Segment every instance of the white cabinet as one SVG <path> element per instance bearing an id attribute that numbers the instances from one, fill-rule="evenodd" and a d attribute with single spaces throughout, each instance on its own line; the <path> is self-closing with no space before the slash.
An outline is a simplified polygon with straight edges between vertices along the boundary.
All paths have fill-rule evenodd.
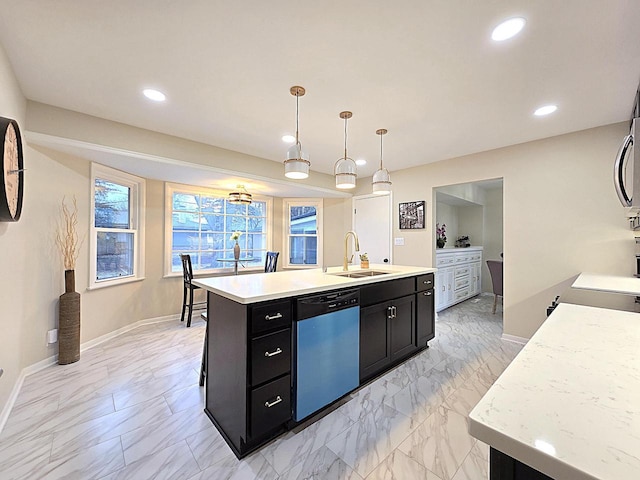
<path id="1" fill-rule="evenodd" d="M 440 311 L 450 306 L 465 300 L 481 293 L 481 275 L 482 247 L 469 247 L 463 251 L 441 250 L 436 250 L 436 274 L 435 305 L 436 311 Z"/>

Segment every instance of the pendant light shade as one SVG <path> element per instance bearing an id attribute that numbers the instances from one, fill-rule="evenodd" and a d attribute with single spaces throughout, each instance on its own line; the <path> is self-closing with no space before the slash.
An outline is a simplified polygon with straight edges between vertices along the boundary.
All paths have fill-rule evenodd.
<path id="1" fill-rule="evenodd" d="M 391 186 L 392 184 L 388 170 L 383 167 L 383 136 L 387 133 L 387 129 L 380 129 L 375 132 L 380 136 L 380 168 L 374 173 L 372 183 L 372 194 L 385 195 L 391 193 Z"/>
<path id="2" fill-rule="evenodd" d="M 310 165 L 309 156 L 302 148 L 299 138 L 299 130 L 298 126 L 299 122 L 299 97 L 303 96 L 306 93 L 304 88 L 300 86 L 294 86 L 290 88 L 290 93 L 296 97 L 296 143 L 288 149 L 286 160 L 284 161 L 285 169 L 285 177 L 293 179 L 306 179 L 309 175 L 309 169 Z"/>
<path id="3" fill-rule="evenodd" d="M 252 204 L 252 195 L 246 191 L 244 185 L 237 185 L 237 190 L 229 194 L 228 199 L 229 203 L 236 204 Z"/>
<path id="4" fill-rule="evenodd" d="M 357 175 L 356 170 L 356 165 L 353 159 L 349 158 L 347 154 L 347 120 L 352 117 L 352 112 L 344 111 L 340 113 L 340 118 L 344 119 L 345 123 L 344 144 L 344 156 L 337 161 L 334 167 L 334 171 L 336 183 L 336 187 L 340 189 L 350 189 L 355 187 Z"/>

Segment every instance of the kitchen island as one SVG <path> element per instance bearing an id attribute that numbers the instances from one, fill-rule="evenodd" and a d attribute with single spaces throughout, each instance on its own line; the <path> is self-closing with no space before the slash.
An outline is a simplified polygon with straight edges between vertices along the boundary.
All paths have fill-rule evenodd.
<path id="1" fill-rule="evenodd" d="M 342 272 L 342 267 L 331 267 L 326 272 L 316 269 L 198 279 L 193 283 L 207 290 L 207 310 L 209 322 L 205 341 L 207 346 L 205 411 L 239 459 L 282 433 L 310 420 L 329 406 L 424 348 L 435 335 L 433 286 L 435 268 L 385 265 Z M 325 383 L 338 392 L 318 403 L 318 398 L 326 393 Z"/>
<path id="2" fill-rule="evenodd" d="M 473 436 L 490 445 L 490 480 L 512 480 L 525 479 L 618 480 L 640 478 L 640 314 L 568 304 L 560 304 L 480 401 L 469 415 L 469 431 Z"/>

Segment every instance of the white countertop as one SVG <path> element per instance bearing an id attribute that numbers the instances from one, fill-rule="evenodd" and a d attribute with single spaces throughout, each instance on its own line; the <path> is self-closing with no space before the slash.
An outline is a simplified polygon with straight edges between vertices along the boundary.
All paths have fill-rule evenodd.
<path id="1" fill-rule="evenodd" d="M 346 288 L 434 272 L 436 268 L 380 264 L 371 264 L 371 268 L 366 270 L 384 271 L 389 273 L 370 277 L 356 278 L 343 277 L 330 274 L 342 272 L 342 267 L 329 267 L 326 274 L 319 269 L 280 271 L 278 272 L 193 279 L 193 284 L 242 304 L 247 304 L 342 288 Z M 360 267 L 350 266 L 349 271 L 353 272 L 360 271 Z"/>
<path id="2" fill-rule="evenodd" d="M 604 292 L 640 296 L 640 278 L 609 275 L 594 274 L 586 273 L 581 273 L 572 285 L 572 288 L 599 291 Z"/>
<path id="3" fill-rule="evenodd" d="M 472 246 L 468 247 L 448 247 L 440 248 L 436 249 L 436 254 L 442 254 L 453 253 L 473 251 L 483 250 L 483 246 Z"/>
<path id="4" fill-rule="evenodd" d="M 584 479 L 619 480 L 640 478 L 640 314 L 568 304 L 560 304 L 480 401 L 469 415 L 469 430 L 472 435 L 502 452 L 553 478 L 579 480 Z"/>

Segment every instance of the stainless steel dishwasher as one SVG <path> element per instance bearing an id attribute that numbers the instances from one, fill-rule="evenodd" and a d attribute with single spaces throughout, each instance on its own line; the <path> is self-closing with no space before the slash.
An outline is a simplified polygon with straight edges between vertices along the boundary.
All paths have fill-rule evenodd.
<path id="1" fill-rule="evenodd" d="M 297 302 L 297 320 L 294 325 L 295 331 L 294 398 L 294 420 L 300 421 L 358 387 L 359 383 L 359 290 L 352 289 L 333 293 L 328 293 L 300 298 Z"/>

